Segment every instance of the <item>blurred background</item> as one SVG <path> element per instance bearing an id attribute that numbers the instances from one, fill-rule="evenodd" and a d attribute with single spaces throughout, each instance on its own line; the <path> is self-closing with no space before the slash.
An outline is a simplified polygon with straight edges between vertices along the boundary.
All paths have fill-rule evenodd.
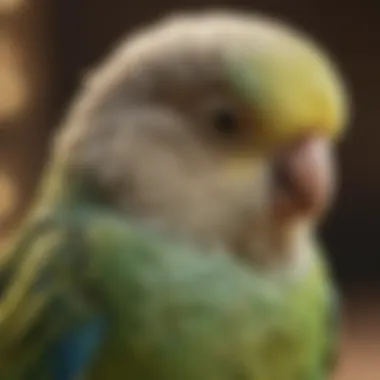
<path id="1" fill-rule="evenodd" d="M 356 2 L 345 0 L 256 0 L 216 1 L 181 0 L 139 0 L 135 3 L 119 0 L 0 0 L 0 243 L 15 229 L 25 213 L 48 154 L 50 137 L 83 76 L 111 49 L 122 35 L 168 12 L 209 6 L 263 11 L 288 21 L 310 32 L 330 50 L 340 65 L 347 79 L 353 96 L 354 114 L 350 133 L 339 147 L 339 159 L 341 171 L 341 188 L 337 203 L 324 224 L 321 232 L 328 249 L 338 283 L 343 293 L 344 322 L 342 352 L 336 380 L 380 380 L 380 124 L 380 5 L 374 0 L 363 0 Z"/>

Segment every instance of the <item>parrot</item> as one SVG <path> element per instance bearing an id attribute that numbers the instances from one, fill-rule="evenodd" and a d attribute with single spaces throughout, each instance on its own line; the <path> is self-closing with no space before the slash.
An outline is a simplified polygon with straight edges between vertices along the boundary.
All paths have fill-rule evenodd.
<path id="1" fill-rule="evenodd" d="M 339 349 L 339 308 L 337 290 L 317 229 L 321 221 L 332 205 L 336 194 L 338 172 L 335 147 L 348 129 L 350 105 L 348 90 L 340 68 L 328 51 L 301 29 L 266 15 L 226 10 L 174 12 L 125 36 L 84 80 L 57 131 L 41 183 L 28 216 L 2 253 L 0 267 L 0 379 L 13 380 L 148 380 L 327 380 L 331 375 Z"/>

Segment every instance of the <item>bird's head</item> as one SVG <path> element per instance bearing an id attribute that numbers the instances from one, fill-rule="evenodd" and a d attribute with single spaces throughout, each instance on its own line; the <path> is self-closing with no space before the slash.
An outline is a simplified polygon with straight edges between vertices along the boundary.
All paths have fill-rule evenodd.
<path id="1" fill-rule="evenodd" d="M 107 202 L 150 227 L 207 246 L 222 246 L 259 262 L 270 263 L 289 258 L 296 244 L 306 237 L 330 201 L 334 186 L 333 145 L 342 134 L 348 118 L 348 106 L 343 82 L 333 63 L 322 50 L 306 36 L 278 22 L 258 16 L 249 16 L 219 12 L 173 16 L 143 30 L 130 38 L 114 51 L 91 77 L 69 115 L 58 150 L 71 175 L 88 178 L 100 188 Z"/>

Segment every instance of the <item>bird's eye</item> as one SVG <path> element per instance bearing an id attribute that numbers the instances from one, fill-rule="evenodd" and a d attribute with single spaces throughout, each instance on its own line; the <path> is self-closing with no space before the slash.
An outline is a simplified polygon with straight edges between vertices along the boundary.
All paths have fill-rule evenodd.
<path id="1" fill-rule="evenodd" d="M 230 109 L 226 108 L 221 108 L 214 110 L 213 117 L 213 126 L 217 132 L 221 135 L 228 136 L 235 134 L 238 128 L 238 122 L 237 117 L 234 111 Z"/>

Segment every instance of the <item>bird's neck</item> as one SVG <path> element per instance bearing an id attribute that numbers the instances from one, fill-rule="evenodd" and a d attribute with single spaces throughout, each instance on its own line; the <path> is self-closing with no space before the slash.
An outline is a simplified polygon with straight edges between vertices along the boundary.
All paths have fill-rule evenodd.
<path id="1" fill-rule="evenodd" d="M 310 221 L 301 220 L 289 226 L 277 226 L 262 224 L 258 227 L 260 231 L 256 230 L 254 235 L 247 244 L 242 254 L 256 267 L 260 268 L 265 272 L 293 277 L 298 277 L 307 273 L 316 251 L 316 239 L 314 235 L 315 227 Z"/>

